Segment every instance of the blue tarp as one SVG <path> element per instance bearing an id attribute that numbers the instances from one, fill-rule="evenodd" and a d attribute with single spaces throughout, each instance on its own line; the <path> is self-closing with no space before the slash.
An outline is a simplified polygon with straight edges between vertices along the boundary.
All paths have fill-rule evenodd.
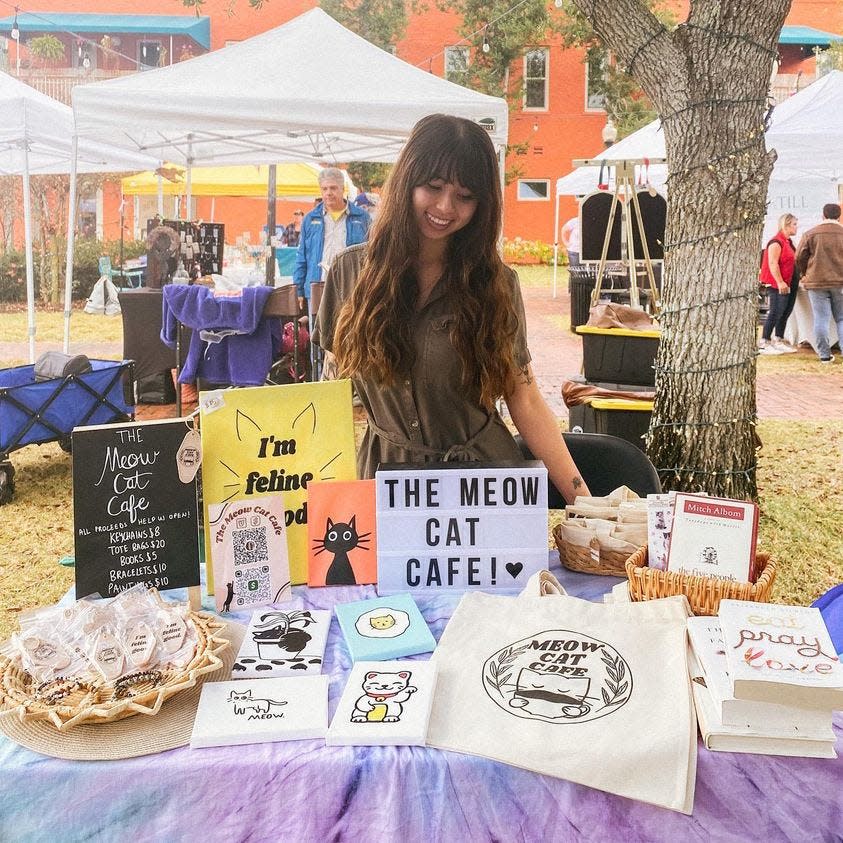
<path id="1" fill-rule="evenodd" d="M 42 12 L 32 13 L 21 12 L 16 15 L 20 33 L 64 33 L 78 35 L 101 34 L 164 35 L 180 35 L 189 37 L 206 50 L 210 50 L 210 17 L 190 15 L 133 15 Z M 15 19 L 14 15 L 0 19 L 0 32 L 8 36 Z"/>

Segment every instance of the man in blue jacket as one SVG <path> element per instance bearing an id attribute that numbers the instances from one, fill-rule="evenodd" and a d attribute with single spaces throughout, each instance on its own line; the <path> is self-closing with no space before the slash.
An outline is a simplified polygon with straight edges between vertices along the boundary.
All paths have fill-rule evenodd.
<path id="1" fill-rule="evenodd" d="M 306 310 L 310 295 L 310 286 L 312 282 L 324 280 L 333 259 L 341 251 L 348 246 L 359 244 L 366 240 L 371 219 L 363 208 L 344 199 L 344 175 L 342 170 L 335 168 L 323 168 L 318 175 L 322 202 L 304 217 L 293 276 L 302 310 Z"/>

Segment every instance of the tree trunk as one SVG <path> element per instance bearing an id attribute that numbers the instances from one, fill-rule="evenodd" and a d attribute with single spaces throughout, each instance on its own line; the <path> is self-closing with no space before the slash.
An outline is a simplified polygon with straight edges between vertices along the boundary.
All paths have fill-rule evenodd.
<path id="1" fill-rule="evenodd" d="M 658 470 L 665 489 L 696 490 L 739 499 L 756 497 L 756 418 L 755 381 L 758 266 L 768 183 L 774 157 L 765 151 L 764 128 L 769 81 L 778 36 L 791 0 L 692 0 L 687 21 L 668 32 L 639 0 L 572 0 L 606 44 L 641 85 L 658 110 L 664 130 L 669 174 L 661 340 L 656 365 L 656 398 L 648 441 L 648 453 Z"/>

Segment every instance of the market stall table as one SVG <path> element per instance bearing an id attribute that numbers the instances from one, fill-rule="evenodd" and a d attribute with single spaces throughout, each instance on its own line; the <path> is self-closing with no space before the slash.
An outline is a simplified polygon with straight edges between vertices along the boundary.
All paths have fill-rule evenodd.
<path id="1" fill-rule="evenodd" d="M 0 839 L 21 841 L 86 839 L 109 840 L 363 840 L 372 838 L 409 841 L 539 841 L 585 839 L 660 840 L 831 840 L 843 836 L 843 761 L 716 753 L 699 748 L 695 811 L 687 816 L 481 758 L 417 747 L 327 747 L 319 740 L 196 750 L 184 748 L 123 761 L 71 762 L 41 756 L 1 737 L 0 746 Z M 301 588 L 293 591 L 305 608 L 332 609 L 335 604 L 375 595 L 374 587 Z M 324 663 L 331 678 L 330 715 L 335 710 L 350 663 L 337 623 L 333 623 Z M 552 568 L 570 593 L 594 600 L 620 580 L 562 571 L 551 553 Z M 459 599 L 445 596 L 417 601 L 438 640 Z M 836 713 L 837 753 L 843 752 L 843 715 Z M 231 616 L 245 623 L 245 614 Z"/>

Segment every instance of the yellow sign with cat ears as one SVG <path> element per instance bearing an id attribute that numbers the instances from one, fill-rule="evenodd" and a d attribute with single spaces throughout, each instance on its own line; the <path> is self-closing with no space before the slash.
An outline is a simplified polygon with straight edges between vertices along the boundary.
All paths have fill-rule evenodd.
<path id="1" fill-rule="evenodd" d="M 356 466 L 350 380 L 202 392 L 199 401 L 202 439 L 202 480 L 205 522 L 205 559 L 210 561 L 213 535 L 208 507 L 230 501 L 245 501 L 276 495 L 283 499 L 290 571 L 293 584 L 307 580 L 307 508 L 308 486 L 311 481 L 356 479 Z M 258 537 L 241 550 L 238 565 L 260 566 L 260 550 L 263 545 Z M 208 564 L 208 592 L 214 592 L 212 572 Z"/>

